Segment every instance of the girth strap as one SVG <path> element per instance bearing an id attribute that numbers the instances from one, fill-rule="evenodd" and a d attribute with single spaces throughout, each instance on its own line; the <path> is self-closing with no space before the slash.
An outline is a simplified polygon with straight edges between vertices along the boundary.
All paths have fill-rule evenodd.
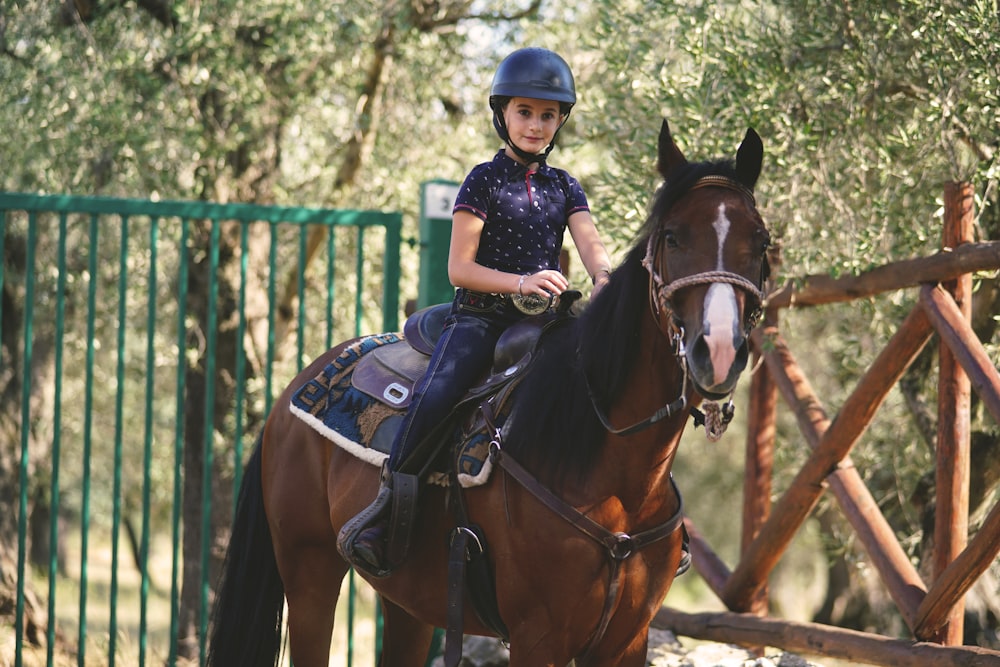
<path id="1" fill-rule="evenodd" d="M 446 667 L 457 667 L 461 664 L 463 651 L 464 605 L 466 590 L 474 610 L 482 623 L 504 641 L 509 641 L 509 631 L 501 618 L 498 606 L 494 576 L 486 553 L 487 545 L 481 529 L 471 523 L 464 500 L 463 491 L 458 481 L 457 471 L 453 468 L 450 474 L 449 502 L 455 516 L 456 526 L 452 531 L 448 567 L 448 598 L 446 640 L 444 656 Z"/>
<path id="2" fill-rule="evenodd" d="M 457 527 L 452 534 L 448 570 L 448 604 L 446 618 L 447 622 L 444 661 L 446 667 L 456 667 L 460 664 L 463 654 L 464 605 L 466 573 L 468 557 L 469 531 L 463 527 Z"/>

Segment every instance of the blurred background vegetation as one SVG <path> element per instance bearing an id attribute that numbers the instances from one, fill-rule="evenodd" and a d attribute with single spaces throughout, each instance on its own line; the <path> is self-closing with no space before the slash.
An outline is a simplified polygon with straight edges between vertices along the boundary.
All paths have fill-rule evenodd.
<path id="1" fill-rule="evenodd" d="M 579 100 L 551 161 L 581 178 L 601 232 L 617 258 L 633 239 L 655 185 L 655 142 L 661 119 L 666 117 L 688 158 L 731 156 L 748 126 L 754 126 L 765 142 L 765 165 L 757 190 L 762 213 L 781 249 L 778 283 L 814 274 L 851 275 L 893 260 L 932 254 L 940 248 L 943 184 L 966 180 L 975 188 L 977 240 L 1000 240 L 1000 9 L 996 0 L 678 0 L 581 0 L 577 2 L 474 0 L 281 0 L 189 2 L 166 0 L 1 0 L 0 24 L 0 190 L 403 211 L 405 237 L 416 238 L 420 183 L 434 178 L 460 181 L 471 166 L 489 158 L 498 147 L 486 101 L 496 62 L 515 47 L 539 44 L 563 54 L 576 74 Z M 925 527 L 933 513 L 933 434 L 936 346 L 929 345 L 851 456 L 916 563 L 927 563 Z M 782 561 L 789 593 L 774 585 L 774 604 L 783 615 L 892 634 L 906 634 L 835 507 L 823 500 L 802 540 L 809 545 Z M 781 329 L 831 416 L 916 300 L 911 290 L 853 303 L 786 312 Z M 721 443 L 709 444 L 696 431 L 687 435 L 676 467 L 688 511 L 731 565 L 738 554 L 743 436 L 736 425 Z M 973 526 L 996 501 L 1000 462 L 1000 431 L 974 401 Z M 0 480 L 6 500 L 17 486 L 18 426 L 16 354 L 6 326 L 0 428 Z M 967 641 L 996 646 L 999 608 L 996 564 L 970 598 Z M 978 275 L 973 326 L 996 360 L 1000 292 L 995 275 Z M 4 248 L 4 326 L 23 295 L 23 227 L 11 226 Z M 775 490 L 779 493 L 808 451 L 791 418 L 781 419 Z M 673 603 L 709 604 L 695 577 L 680 579 Z M 403 299 L 416 298 L 417 249 L 403 253 Z M 39 437 L 33 484 L 44 488 L 46 438 Z M 0 544 L 9 551 L 17 541 L 9 518 L 0 524 Z M 87 239 L 70 244 L 70 262 L 86 265 Z M 570 275 L 579 287 L 587 281 L 577 260 Z M 168 513 L 169 494 L 163 492 L 158 509 Z"/>

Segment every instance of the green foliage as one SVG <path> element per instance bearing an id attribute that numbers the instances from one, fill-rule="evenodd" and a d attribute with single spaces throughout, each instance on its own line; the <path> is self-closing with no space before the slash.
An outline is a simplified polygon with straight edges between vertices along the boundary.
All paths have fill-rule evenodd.
<path id="1" fill-rule="evenodd" d="M 808 1 L 784 3 L 733 2 L 708 6 L 697 2 L 672 4 L 669 12 L 656 11 L 651 3 L 624 2 L 604 7 L 591 40 L 608 62 L 602 85 L 607 97 L 601 107 L 606 123 L 595 135 L 604 136 L 615 150 L 617 166 L 602 192 L 619 217 L 632 217 L 640 210 L 653 156 L 649 155 L 659 115 L 667 117 L 691 159 L 731 154 L 746 126 L 754 126 L 765 140 L 766 162 L 759 188 L 766 216 L 784 243 L 787 273 L 856 272 L 892 258 L 936 250 L 941 189 L 944 181 L 971 179 L 983 194 L 997 178 L 996 129 L 1000 123 L 998 107 L 998 17 L 993 3 L 866 2 L 847 5 Z"/>

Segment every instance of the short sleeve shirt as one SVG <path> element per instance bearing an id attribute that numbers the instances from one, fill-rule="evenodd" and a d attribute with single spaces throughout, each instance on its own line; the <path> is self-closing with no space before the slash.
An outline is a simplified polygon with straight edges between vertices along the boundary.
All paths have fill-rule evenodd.
<path id="1" fill-rule="evenodd" d="M 500 150 L 493 160 L 474 167 L 464 181 L 457 196 L 454 211 L 468 211 L 485 221 L 476 258 L 477 263 L 503 272 L 527 274 L 546 269 L 558 269 L 564 234 L 570 215 L 590 209 L 584 192 L 578 181 L 563 170 L 546 165 L 535 171 L 530 171 Z"/>

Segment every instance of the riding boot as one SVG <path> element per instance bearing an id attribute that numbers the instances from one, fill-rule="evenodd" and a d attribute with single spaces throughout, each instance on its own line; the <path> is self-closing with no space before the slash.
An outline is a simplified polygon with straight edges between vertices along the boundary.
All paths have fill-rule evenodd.
<path id="1" fill-rule="evenodd" d="M 338 535 L 337 547 L 343 557 L 355 567 L 377 578 L 388 576 L 394 568 L 405 559 L 413 531 L 418 486 L 416 476 L 397 472 L 390 472 L 386 467 L 383 472 L 381 484 L 375 499 L 368 507 L 346 523 Z"/>
<path id="2" fill-rule="evenodd" d="M 380 571 L 388 569 L 386 565 L 386 553 L 389 529 L 388 510 L 384 514 L 375 519 L 373 523 L 361 531 L 354 540 L 353 551 L 355 558 L 365 562 L 376 571 Z"/>
<path id="3" fill-rule="evenodd" d="M 385 465 L 382 471 L 379 489 L 373 502 L 344 525 L 338 535 L 337 547 L 342 556 L 351 564 L 375 576 L 385 576 L 387 568 L 383 567 L 385 537 L 387 533 L 392 504 L 392 474 Z M 366 536 L 358 552 L 359 540 L 362 535 Z"/>

